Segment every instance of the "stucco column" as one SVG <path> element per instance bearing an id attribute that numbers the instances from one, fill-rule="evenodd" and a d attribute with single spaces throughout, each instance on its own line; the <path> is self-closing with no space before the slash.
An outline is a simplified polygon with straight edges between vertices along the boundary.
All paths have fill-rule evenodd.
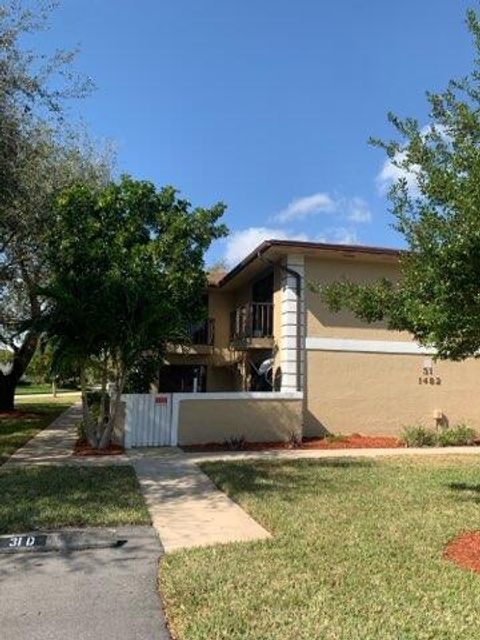
<path id="1" fill-rule="evenodd" d="M 281 327 L 280 358 L 282 373 L 281 391 L 292 391 L 303 390 L 305 349 L 305 287 L 304 274 L 305 270 L 304 257 L 298 254 L 287 255 L 282 266 L 299 274 L 301 281 L 300 301 L 297 300 L 297 277 L 282 268 Z M 296 389 L 298 381 L 300 382 L 300 389 Z M 300 305 L 300 313 L 297 305 L 298 301 Z"/>

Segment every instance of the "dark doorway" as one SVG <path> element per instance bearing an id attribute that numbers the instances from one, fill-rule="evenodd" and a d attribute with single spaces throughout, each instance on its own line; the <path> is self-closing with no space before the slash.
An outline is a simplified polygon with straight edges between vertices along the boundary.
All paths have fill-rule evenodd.
<path id="1" fill-rule="evenodd" d="M 273 298 L 274 280 L 273 271 L 266 276 L 259 280 L 254 283 L 252 287 L 252 302 L 265 303 L 273 303 Z"/>
<path id="2" fill-rule="evenodd" d="M 159 372 L 159 391 L 167 393 L 183 392 L 186 393 L 197 391 L 198 392 L 206 392 L 206 365 L 164 365 Z"/>

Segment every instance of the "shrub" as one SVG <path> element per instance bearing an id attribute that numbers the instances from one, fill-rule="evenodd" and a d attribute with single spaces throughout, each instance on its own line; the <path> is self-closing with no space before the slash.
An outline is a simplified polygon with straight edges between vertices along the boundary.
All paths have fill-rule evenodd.
<path id="1" fill-rule="evenodd" d="M 227 448 L 231 450 L 245 450 L 247 443 L 246 438 L 242 435 L 238 436 L 233 436 L 225 440 L 223 444 Z"/>
<path id="2" fill-rule="evenodd" d="M 431 429 L 426 428 L 422 425 L 414 425 L 405 428 L 403 431 L 402 438 L 408 447 L 418 447 L 435 446 L 437 443 L 437 434 Z"/>
<path id="3" fill-rule="evenodd" d="M 102 393 L 98 390 L 88 390 L 86 394 L 87 402 L 91 412 L 94 418 L 98 419 L 100 412 Z M 105 415 L 108 416 L 110 409 L 110 398 L 107 393 L 105 400 Z"/>
<path id="4" fill-rule="evenodd" d="M 77 424 L 77 437 L 79 440 L 83 440 L 87 438 L 85 426 L 83 419 Z"/>
<path id="5" fill-rule="evenodd" d="M 346 436 L 340 433 L 327 433 L 324 437 L 324 439 L 330 443 L 337 443 L 342 442 L 345 440 Z"/>
<path id="6" fill-rule="evenodd" d="M 288 444 L 293 448 L 299 448 L 301 447 L 303 443 L 303 439 L 302 434 L 295 430 L 293 430 L 289 433 Z"/>
<path id="7" fill-rule="evenodd" d="M 476 431 L 471 427 L 463 423 L 450 427 L 443 428 L 438 435 L 438 444 L 441 446 L 466 446 L 474 444 L 476 437 Z"/>

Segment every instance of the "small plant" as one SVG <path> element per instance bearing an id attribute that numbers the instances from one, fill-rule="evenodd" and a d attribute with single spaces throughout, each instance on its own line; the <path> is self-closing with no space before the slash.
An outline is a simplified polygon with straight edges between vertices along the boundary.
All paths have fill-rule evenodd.
<path id="1" fill-rule="evenodd" d="M 289 444 L 291 448 L 299 448 L 301 447 L 303 443 L 303 439 L 301 433 L 295 430 L 293 430 L 289 433 L 288 444 Z"/>
<path id="2" fill-rule="evenodd" d="M 344 435 L 340 433 L 327 433 L 325 436 L 325 440 L 329 442 L 330 443 L 337 443 L 341 442 L 345 440 L 345 435 Z"/>
<path id="3" fill-rule="evenodd" d="M 243 450 L 246 448 L 247 442 L 246 438 L 242 435 L 238 436 L 232 436 L 224 441 L 224 446 L 230 450 Z"/>
<path id="4" fill-rule="evenodd" d="M 451 427 L 446 427 L 441 430 L 438 435 L 438 444 L 441 446 L 467 446 L 475 444 L 476 435 L 476 431 L 471 427 L 464 423 L 460 423 Z"/>
<path id="5" fill-rule="evenodd" d="M 77 436 L 79 440 L 83 440 L 86 439 L 86 431 L 85 426 L 83 420 L 81 420 L 77 425 Z"/>
<path id="6" fill-rule="evenodd" d="M 402 438 L 408 447 L 422 447 L 435 446 L 437 443 L 437 434 L 431 429 L 429 429 L 422 425 L 413 425 L 408 427 L 404 428 Z"/>

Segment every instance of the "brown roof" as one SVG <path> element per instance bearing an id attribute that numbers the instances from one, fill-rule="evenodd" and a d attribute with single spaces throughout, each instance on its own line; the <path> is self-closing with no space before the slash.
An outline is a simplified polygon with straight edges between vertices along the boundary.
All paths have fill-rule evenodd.
<path id="1" fill-rule="evenodd" d="M 210 271 L 207 273 L 207 277 L 208 283 L 210 286 L 217 286 L 222 279 L 226 276 L 227 272 L 225 269 L 217 269 Z"/>
<path id="2" fill-rule="evenodd" d="M 215 283 L 216 286 L 222 286 L 228 282 L 241 272 L 249 265 L 257 259 L 261 259 L 261 257 L 271 249 L 284 250 L 296 249 L 312 251 L 317 250 L 328 253 L 330 252 L 353 255 L 354 254 L 361 254 L 375 256 L 383 256 L 391 258 L 398 258 L 406 250 L 385 247 L 358 245 L 332 244 L 328 243 L 286 240 L 277 240 L 273 239 L 265 241 L 261 244 L 244 259 Z"/>

